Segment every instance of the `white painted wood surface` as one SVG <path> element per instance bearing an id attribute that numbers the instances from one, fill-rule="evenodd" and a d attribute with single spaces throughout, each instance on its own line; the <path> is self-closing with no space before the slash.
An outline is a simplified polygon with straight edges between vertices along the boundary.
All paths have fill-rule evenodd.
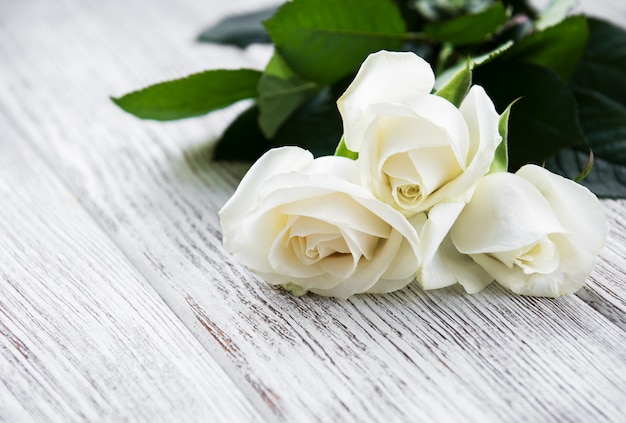
<path id="1" fill-rule="evenodd" d="M 622 421 L 626 411 L 626 229 L 624 219 L 626 201 L 604 201 L 611 228 L 609 241 L 587 286 L 576 295 L 554 300 L 516 297 L 495 286 L 471 297 L 456 288 L 425 293 L 415 286 L 387 296 L 360 296 L 344 301 L 314 297 L 295 298 L 260 281 L 235 262 L 221 247 L 217 211 L 231 194 L 246 167 L 208 162 L 212 142 L 243 105 L 201 118 L 168 124 L 140 121 L 118 110 L 107 98 L 142 86 L 213 67 L 262 67 L 271 52 L 260 45 L 244 50 L 193 43 L 194 35 L 223 16 L 272 3 L 255 1 L 143 0 L 88 1 L 0 0 L 0 369 L 0 421 L 518 421 Z M 626 23 L 626 7 L 622 1 L 583 3 L 584 7 Z"/>
<path id="2" fill-rule="evenodd" d="M 70 193 L 9 123 L 1 118 L 3 128 L 2 151 L 0 158 L 0 258 L 2 282 L 0 286 L 0 340 L 2 347 L 0 365 L 0 421 L 47 421 L 107 420 L 111 421 L 136 420 L 169 422 L 174 414 L 181 419 L 258 420 L 259 415 L 232 381 L 186 329 L 149 284 L 80 205 L 81 198 Z"/>

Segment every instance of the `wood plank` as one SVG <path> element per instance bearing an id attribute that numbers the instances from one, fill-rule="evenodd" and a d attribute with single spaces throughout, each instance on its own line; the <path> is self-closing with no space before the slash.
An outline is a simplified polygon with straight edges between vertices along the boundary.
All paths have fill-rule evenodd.
<path id="1" fill-rule="evenodd" d="M 222 248 L 216 212 L 232 192 L 245 167 L 208 163 L 212 143 L 205 140 L 218 135 L 235 111 L 229 110 L 199 119 L 167 125 L 137 121 L 117 111 L 105 98 L 164 78 L 209 67 L 236 65 L 260 66 L 270 53 L 259 48 L 244 51 L 189 44 L 194 29 L 205 26 L 198 2 L 178 1 L 173 17 L 167 3 L 129 0 L 120 9 L 116 3 L 65 2 L 57 11 L 65 29 L 51 38 L 36 37 L 50 29 L 44 17 L 54 9 L 43 2 L 22 17 L 32 26 L 26 37 L 10 28 L 0 36 L 0 57 L 12 57 L 4 80 L 0 82 L 0 125 L 15 124 L 23 131 L 22 141 L 35 145 L 83 205 L 194 334 L 264 415 L 281 421 L 435 421 L 464 420 L 487 421 L 620 421 L 625 412 L 624 403 L 626 364 L 624 332 L 575 296 L 553 300 L 514 297 L 494 286 L 479 295 L 466 296 L 457 288 L 425 293 L 413 286 L 391 296 L 360 296 L 344 302 L 312 296 L 296 299 L 263 283 L 236 263 Z M 113 32 L 107 25 L 108 21 L 118 23 Z M 90 51 L 89 61 L 83 60 L 86 49 Z"/>
<path id="2" fill-rule="evenodd" d="M 235 385 L 137 271 L 83 209 L 80 198 L 68 192 L 33 151 L 26 147 L 24 138 L 13 130 L 12 122 L 2 119 L 0 144 L 0 422 L 139 421 L 161 422 L 182 421 L 258 421 L 262 419 Z"/>
<path id="3" fill-rule="evenodd" d="M 626 332 L 626 223 L 625 219 L 626 213 L 626 200 L 605 200 L 603 203 L 610 229 L 606 246 L 597 261 L 596 267 L 587 285 L 575 294 Z"/>

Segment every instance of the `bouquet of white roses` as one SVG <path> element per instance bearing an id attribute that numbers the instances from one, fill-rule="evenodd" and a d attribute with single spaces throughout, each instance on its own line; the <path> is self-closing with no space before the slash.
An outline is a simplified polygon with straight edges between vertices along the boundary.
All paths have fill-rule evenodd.
<path id="1" fill-rule="evenodd" d="M 424 289 L 440 288 L 459 282 L 471 294 L 495 280 L 519 294 L 557 297 L 580 289 L 592 269 L 595 258 L 604 244 L 607 230 L 602 208 L 596 197 L 584 187 L 537 166 L 528 164 L 514 174 L 506 172 L 506 124 L 508 109 L 501 118 L 481 86 L 467 86 L 470 70 L 466 69 L 441 90 L 430 95 L 435 79 L 427 62 L 412 53 L 380 52 L 370 55 L 338 103 L 345 129 L 335 156 L 317 157 L 298 147 L 283 147 L 268 151 L 252 167 L 231 199 L 220 212 L 226 248 L 251 270 L 272 284 L 279 284 L 299 295 L 308 291 L 343 298 L 360 292 L 383 293 L 400 289 L 416 278 Z"/>
<path id="2" fill-rule="evenodd" d="M 581 181 L 602 196 L 626 196 L 624 133 L 626 118 L 626 32 L 603 21 L 567 15 L 576 1 L 554 0 L 546 10 L 538 13 L 523 0 L 469 0 L 454 2 L 439 0 L 293 0 L 280 8 L 228 19 L 202 34 L 202 40 L 246 46 L 249 42 L 274 42 L 275 52 L 264 70 L 213 70 L 166 82 L 114 99 L 119 106 L 141 118 L 168 120 L 198 116 L 247 98 L 257 100 L 233 122 L 216 145 L 215 159 L 257 160 L 221 212 L 225 247 L 255 273 L 298 294 L 308 291 L 343 298 L 360 292 L 383 293 L 398 289 L 415 279 L 427 290 L 458 283 L 472 294 L 495 280 L 517 293 L 555 297 L 573 292 L 583 285 L 605 240 L 607 231 L 602 208 L 595 195 L 578 183 L 554 174 L 546 168 Z"/>

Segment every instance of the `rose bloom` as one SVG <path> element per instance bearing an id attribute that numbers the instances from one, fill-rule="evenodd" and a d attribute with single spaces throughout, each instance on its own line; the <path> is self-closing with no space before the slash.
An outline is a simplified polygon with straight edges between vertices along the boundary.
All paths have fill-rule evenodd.
<path id="1" fill-rule="evenodd" d="M 429 209 L 436 204 L 446 201 L 467 199 L 471 190 L 482 176 L 488 172 L 496 149 L 501 140 L 498 130 L 499 117 L 493 104 L 481 86 L 473 86 L 458 108 L 444 98 L 431 94 L 435 81 L 434 74 L 428 63 L 413 53 L 380 51 L 371 55 L 365 60 L 352 83 L 337 103 L 344 122 L 344 140 L 348 149 L 359 153 L 360 174 L 362 182 L 379 198 L 408 216 Z"/>
<path id="2" fill-rule="evenodd" d="M 240 262 L 271 284 L 281 285 L 297 294 L 310 291 L 320 295 L 344 298 L 357 293 L 385 293 L 402 288 L 414 279 L 419 262 L 419 241 L 414 228 L 402 214 L 377 199 L 367 190 L 360 185 L 356 162 L 347 158 L 330 156 L 314 159 L 310 152 L 297 147 L 283 147 L 269 151 L 254 164 L 242 180 L 235 193 L 220 212 L 224 246 Z"/>
<path id="3" fill-rule="evenodd" d="M 460 253 L 468 255 L 499 283 L 518 294 L 537 296 L 555 297 L 572 293 L 582 286 L 591 272 L 596 258 L 606 241 L 607 227 L 602 206 L 596 196 L 584 187 L 535 165 L 526 165 L 514 174 L 502 172 L 486 175 L 478 185 L 471 200 L 459 215 L 450 232 L 451 241 Z"/>

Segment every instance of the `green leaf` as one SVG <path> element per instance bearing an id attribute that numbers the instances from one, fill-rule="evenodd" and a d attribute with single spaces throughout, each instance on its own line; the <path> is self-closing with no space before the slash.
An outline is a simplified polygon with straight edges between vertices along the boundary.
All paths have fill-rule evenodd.
<path id="1" fill-rule="evenodd" d="M 254 12 L 242 14 L 226 18 L 222 20 L 215 25 L 203 31 L 198 37 L 198 41 L 203 42 L 209 42 L 229 45 L 233 45 L 244 48 L 254 43 L 270 43 L 270 38 L 260 22 L 271 17 L 276 12 L 276 7 L 272 7 Z"/>
<path id="2" fill-rule="evenodd" d="M 298 145 L 309 150 L 316 156 L 331 155 L 335 152 L 338 141 L 342 138 L 343 127 L 340 115 L 336 106 L 336 96 L 331 92 L 330 88 L 326 88 L 305 103 L 286 121 L 272 140 L 273 145 Z"/>
<path id="3" fill-rule="evenodd" d="M 405 37 L 406 27 L 397 7 L 391 0 L 294 0 L 283 5 L 272 18 L 264 22 L 265 27 L 279 52 L 293 70 L 298 74 L 310 80 L 325 84 L 333 83 L 342 77 L 356 71 L 368 54 L 383 49 L 396 50 L 400 48 Z"/>
<path id="4" fill-rule="evenodd" d="M 626 106 L 626 31 L 611 24 L 597 19 L 589 19 L 589 40 L 582 59 L 571 81 L 574 85 L 593 89 Z"/>
<path id="5" fill-rule="evenodd" d="M 427 23 L 424 28 L 424 33 L 430 38 L 442 42 L 460 45 L 474 44 L 483 41 L 491 34 L 501 27 L 507 20 L 507 13 L 501 2 L 497 2 L 483 11 L 478 13 L 460 16 L 447 21 Z"/>
<path id="6" fill-rule="evenodd" d="M 316 156 L 332 155 L 335 150 L 343 130 L 341 119 L 335 104 L 335 97 L 328 87 L 303 104 L 280 128 L 273 139 L 269 140 L 265 137 L 258 124 L 259 112 L 258 106 L 254 105 L 236 119 L 225 132 L 222 138 L 218 141 L 215 152 L 215 160 L 235 160 L 252 161 L 259 157 L 266 151 L 275 146 L 296 145 L 309 150 Z"/>
<path id="7" fill-rule="evenodd" d="M 512 107 L 517 101 L 517 99 L 507 106 L 504 112 L 500 115 L 498 127 L 499 133 L 502 138 L 501 142 L 496 149 L 494 157 L 489 173 L 498 172 L 507 172 L 509 160 L 508 153 L 508 124 Z"/>
<path id="8" fill-rule="evenodd" d="M 345 143 L 345 139 L 342 137 L 335 151 L 334 155 L 337 156 L 346 157 L 353 160 L 357 160 L 360 153 L 352 151 L 348 149 Z"/>
<path id="9" fill-rule="evenodd" d="M 256 104 L 250 107 L 235 119 L 225 131 L 217 143 L 214 153 L 214 160 L 226 160 L 252 162 L 259 158 L 266 151 L 274 146 L 265 138 L 258 125 L 258 120 L 259 110 Z"/>
<path id="10" fill-rule="evenodd" d="M 626 175 L 626 106 L 623 105 L 596 91 L 578 87 L 573 87 L 579 105 L 581 125 L 589 142 L 588 146 L 568 152 L 561 153 L 546 164 L 549 168 L 572 179 L 585 172 L 585 161 L 581 158 L 589 155 L 588 149 L 592 150 L 594 167 L 582 183 L 587 186 L 599 196 L 610 197 L 626 197 L 626 187 L 626 179 L 622 176 Z"/>
<path id="11" fill-rule="evenodd" d="M 308 99 L 312 97 L 320 89 L 317 85 L 298 76 L 291 70 L 278 53 L 275 52 L 258 84 L 260 114 L 259 119 L 260 127 L 267 138 L 272 138 L 287 118 Z"/>
<path id="12" fill-rule="evenodd" d="M 573 16 L 556 25 L 541 31 L 536 32 L 514 44 L 505 54 L 501 56 L 499 60 L 522 61 L 532 63 L 548 68 L 555 72 L 564 80 L 568 80 L 574 71 L 580 60 L 586 45 L 589 33 L 586 18 L 582 16 Z"/>
<path id="13" fill-rule="evenodd" d="M 626 198 L 626 166 L 617 165 L 605 159 L 595 156 L 594 161 L 593 168 L 586 178 L 579 182 L 588 188 L 599 197 L 608 198 Z M 589 152 L 571 148 L 561 151 L 550 159 L 546 161 L 546 167 L 552 171 L 572 179 L 585 167 L 589 159 Z"/>
<path id="14" fill-rule="evenodd" d="M 213 70 L 191 75 L 184 78 L 161 83 L 112 99 L 120 108 L 140 118 L 166 121 L 187 118 L 202 115 L 214 110 L 222 108 L 242 99 L 253 98 L 257 96 L 256 88 L 261 75 L 259 71 L 247 69 L 237 70 Z"/>
<path id="15" fill-rule="evenodd" d="M 555 25 L 563 21 L 568 15 L 571 10 L 578 4 L 579 0 L 551 0 L 545 10 L 540 13 L 535 25 L 538 30 L 542 30 Z"/>
<path id="16" fill-rule="evenodd" d="M 499 109 L 503 109 L 516 99 L 521 97 L 510 117 L 508 135 L 509 158 L 512 167 L 516 168 L 529 162 L 541 163 L 562 148 L 584 143 L 585 139 L 579 124 L 576 100 L 567 85 L 554 73 L 546 68 L 526 63 L 499 63 L 493 62 L 483 67 L 479 67 L 474 70 L 474 81 L 484 87 Z"/>
<path id="17" fill-rule="evenodd" d="M 594 166 L 590 173 L 581 183 L 591 189 L 596 195 L 604 197 L 626 197 L 626 32 L 612 24 L 596 19 L 589 19 L 590 37 L 583 57 L 570 83 L 578 103 L 581 126 L 588 140 L 588 145 L 575 149 L 569 149 L 560 153 L 548 160 L 547 165 L 550 169 L 570 178 L 575 178 L 577 174 L 583 173 L 589 156 L 589 148 L 593 152 Z"/>
<path id="18" fill-rule="evenodd" d="M 513 41 L 508 41 L 486 53 L 477 56 L 473 56 L 468 59 L 470 68 L 473 69 L 477 66 L 486 64 L 496 59 L 505 53 L 513 45 Z M 444 86 L 456 75 L 464 69 L 467 65 L 467 60 L 461 61 L 457 64 L 449 68 L 437 76 L 435 83 L 435 89 L 439 90 Z"/>
<path id="19" fill-rule="evenodd" d="M 472 82 L 472 77 L 471 62 L 469 58 L 466 63 L 466 66 L 457 73 L 442 87 L 435 92 L 436 95 L 446 99 L 456 106 L 459 107 L 470 89 Z"/>
<path id="20" fill-rule="evenodd" d="M 614 163 L 626 166 L 626 106 L 596 91 L 580 87 L 572 87 L 573 91 L 578 102 L 580 122 L 589 144 L 596 157 L 604 158 Z"/>

